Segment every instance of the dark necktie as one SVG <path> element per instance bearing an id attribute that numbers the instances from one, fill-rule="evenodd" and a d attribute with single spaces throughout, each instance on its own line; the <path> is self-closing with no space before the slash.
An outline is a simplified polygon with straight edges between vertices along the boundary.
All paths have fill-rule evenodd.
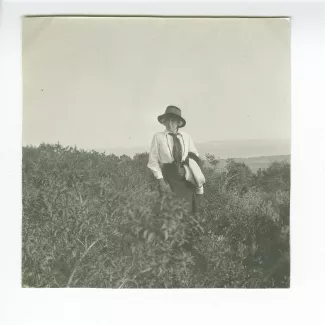
<path id="1" fill-rule="evenodd" d="M 179 139 L 175 133 L 169 133 L 173 138 L 173 149 L 172 151 L 173 157 L 175 161 L 178 168 L 180 168 L 182 157 L 182 148 L 181 143 Z"/>

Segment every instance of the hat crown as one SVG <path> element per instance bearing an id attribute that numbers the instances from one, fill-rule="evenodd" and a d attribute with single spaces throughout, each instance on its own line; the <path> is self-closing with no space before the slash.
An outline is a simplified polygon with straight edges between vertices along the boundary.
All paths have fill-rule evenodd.
<path id="1" fill-rule="evenodd" d="M 177 115 L 181 117 L 181 111 L 178 107 L 174 106 L 168 106 L 165 111 L 165 114 L 173 114 Z"/>
<path id="2" fill-rule="evenodd" d="M 158 117 L 158 121 L 163 124 L 164 124 L 164 118 L 171 115 L 177 116 L 181 122 L 182 123 L 178 126 L 180 127 L 184 127 L 186 125 L 186 121 L 185 120 L 181 115 L 181 111 L 178 107 L 171 105 L 170 105 L 165 109 L 165 113 L 159 116 Z"/>

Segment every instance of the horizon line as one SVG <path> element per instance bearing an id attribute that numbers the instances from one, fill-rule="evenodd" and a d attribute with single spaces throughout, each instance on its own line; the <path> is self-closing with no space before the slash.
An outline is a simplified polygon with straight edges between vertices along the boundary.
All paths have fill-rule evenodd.
<path id="1" fill-rule="evenodd" d="M 76 147 L 80 149 L 89 150 L 105 150 L 112 149 L 110 150 L 123 149 L 138 149 L 146 147 L 150 148 L 150 144 L 145 144 L 130 146 L 126 146 L 120 145 L 122 146 L 108 147 L 110 146 L 104 147 L 94 147 L 96 146 L 90 147 L 82 146 L 75 144 L 63 144 L 63 143 L 59 141 L 55 142 L 46 142 L 42 141 L 38 144 L 27 143 L 23 144 L 22 143 L 22 147 L 33 146 L 39 147 L 41 144 L 45 144 L 54 145 L 59 144 L 65 147 L 69 146 L 70 147 Z M 257 141 L 283 141 L 291 143 L 291 138 L 249 138 L 245 139 L 234 139 L 212 140 L 196 142 L 195 141 L 196 145 L 197 145 L 213 143 L 232 142 Z"/>
<path id="2" fill-rule="evenodd" d="M 291 138 L 248 138 L 246 139 L 231 139 L 215 140 L 199 141 L 195 141 L 196 144 L 217 143 L 215 142 L 234 142 L 253 141 L 282 141 L 291 142 Z M 122 146 L 108 147 L 95 147 L 98 149 L 134 149 L 148 146 L 149 145 L 141 144 L 142 145 L 138 144 L 140 145 L 135 145 L 130 147 L 121 145 Z"/>
<path id="3" fill-rule="evenodd" d="M 239 156 L 221 156 L 215 157 L 220 160 L 235 159 L 249 159 L 269 157 L 292 156 L 291 155 L 291 151 L 290 153 L 284 154 L 261 155 L 257 155 Z M 42 142 L 44 143 L 42 143 L 38 145 L 27 144 L 29 145 L 22 145 L 22 148 L 33 147 L 38 147 L 42 144 L 49 145 L 53 146 L 58 144 L 62 146 L 63 148 L 66 147 L 72 147 L 77 149 L 78 150 L 89 151 L 93 151 L 92 150 L 99 153 L 103 153 L 97 150 L 99 149 L 93 149 L 95 148 L 89 149 L 81 148 L 75 145 L 65 145 L 58 143 L 46 143 Z M 110 155 L 112 154 L 118 157 L 120 157 L 124 155 L 129 157 L 132 158 L 137 154 L 149 153 L 147 151 L 145 152 L 139 152 L 131 154 L 129 153 L 122 153 L 121 155 L 117 155 L 114 153 L 108 153 L 104 152 L 105 155 Z M 205 160 L 206 160 L 205 155 L 200 159 Z"/>

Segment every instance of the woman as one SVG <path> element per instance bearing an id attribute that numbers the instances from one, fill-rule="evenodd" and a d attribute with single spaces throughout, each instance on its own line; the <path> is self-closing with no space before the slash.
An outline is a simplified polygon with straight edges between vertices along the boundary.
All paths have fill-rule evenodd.
<path id="1" fill-rule="evenodd" d="M 153 138 L 149 155 L 148 167 L 158 181 L 160 194 L 171 190 L 179 197 L 185 199 L 190 214 L 194 215 L 197 211 L 197 195 L 203 195 L 203 185 L 205 181 L 204 177 L 199 166 L 199 155 L 190 136 L 184 132 L 178 130 L 186 125 L 186 121 L 181 115 L 181 110 L 175 106 L 168 106 L 163 114 L 158 117 L 158 121 L 166 127 L 165 131 L 156 133 Z M 196 264 L 201 272 L 207 272 L 207 263 L 206 258 L 193 247 L 193 243 L 194 239 L 192 234 L 187 234 L 187 243 L 182 245 L 184 249 L 190 251 L 196 260 Z"/>
<path id="2" fill-rule="evenodd" d="M 181 115 L 181 110 L 175 106 L 168 106 L 163 114 L 158 117 L 158 121 L 166 127 L 165 131 L 157 133 L 153 136 L 149 157 L 148 167 L 152 172 L 154 176 L 158 181 L 160 194 L 172 190 L 177 196 L 186 200 L 188 209 L 191 214 L 197 213 L 197 194 L 203 194 L 203 189 L 204 177 L 197 163 L 199 163 L 199 155 L 191 137 L 186 133 L 178 130 L 186 125 L 185 119 Z"/>

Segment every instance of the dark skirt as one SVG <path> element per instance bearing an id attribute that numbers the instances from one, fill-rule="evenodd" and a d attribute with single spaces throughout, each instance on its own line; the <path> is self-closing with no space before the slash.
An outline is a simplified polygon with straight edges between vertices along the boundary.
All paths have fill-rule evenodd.
<path id="1" fill-rule="evenodd" d="M 198 207 L 197 200 L 196 187 L 192 183 L 188 182 L 182 174 L 178 172 L 177 166 L 173 163 L 169 164 L 165 164 L 162 169 L 164 179 L 170 186 L 172 191 L 180 198 L 186 201 L 189 213 L 193 216 L 195 216 L 197 212 Z M 186 250 L 191 252 L 194 258 L 195 266 L 198 271 L 205 272 L 207 271 L 207 261 L 204 255 L 197 251 L 194 246 L 195 236 L 189 228 L 186 233 L 186 243 L 182 244 L 181 247 Z"/>
<path id="2" fill-rule="evenodd" d="M 164 180 L 170 185 L 171 189 L 176 195 L 178 197 L 185 200 L 189 213 L 193 215 L 197 214 L 197 206 L 196 187 L 185 179 L 184 173 L 180 173 L 177 168 L 176 164 L 172 163 L 170 164 L 165 164 L 162 169 Z"/>

